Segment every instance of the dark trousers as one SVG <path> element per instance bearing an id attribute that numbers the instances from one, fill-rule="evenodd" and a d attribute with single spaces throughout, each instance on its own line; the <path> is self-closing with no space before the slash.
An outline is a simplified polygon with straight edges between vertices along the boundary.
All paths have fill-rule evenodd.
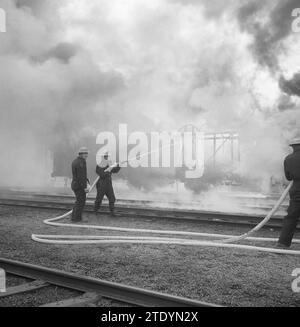
<path id="1" fill-rule="evenodd" d="M 99 210 L 100 206 L 101 206 L 104 195 L 108 198 L 110 211 L 113 212 L 114 210 L 114 204 L 116 200 L 113 188 L 111 184 L 106 185 L 104 184 L 97 184 L 97 194 L 94 207 L 95 211 Z"/>
<path id="2" fill-rule="evenodd" d="M 283 222 L 283 226 L 279 240 L 279 243 L 289 246 L 291 245 L 295 230 L 296 230 L 297 225 L 300 215 L 300 201 L 296 201 L 290 200 L 290 203 L 288 209 L 288 215 L 284 218 Z"/>
<path id="3" fill-rule="evenodd" d="M 83 190 L 85 189 L 78 189 L 72 191 L 75 193 L 76 199 L 75 205 L 74 205 L 72 213 L 72 221 L 78 221 L 82 220 L 82 213 L 85 205 L 86 199 L 86 192 Z"/>

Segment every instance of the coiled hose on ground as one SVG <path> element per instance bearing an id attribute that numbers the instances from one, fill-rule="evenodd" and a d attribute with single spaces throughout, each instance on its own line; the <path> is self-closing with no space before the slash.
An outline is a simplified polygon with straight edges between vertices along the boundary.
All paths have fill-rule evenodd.
<path id="1" fill-rule="evenodd" d="M 214 238 L 220 240 L 214 241 L 202 241 L 193 239 L 165 237 L 121 236 L 103 236 L 81 235 L 44 235 L 32 234 L 31 239 L 37 242 L 52 244 L 115 244 L 119 243 L 144 244 L 172 244 L 192 246 L 218 247 L 225 248 L 232 248 L 273 253 L 300 255 L 300 250 L 295 250 L 265 247 L 261 247 L 249 245 L 232 244 L 245 239 L 252 241 L 277 242 L 276 238 L 251 237 L 251 235 L 261 229 L 270 219 L 276 212 L 286 197 L 292 185 L 291 181 L 285 190 L 282 195 L 273 208 L 263 220 L 254 228 L 248 232 L 239 236 L 216 234 L 189 232 L 178 231 L 156 230 L 141 229 L 114 227 L 95 225 L 64 223 L 57 222 L 69 216 L 72 212 L 72 210 L 60 216 L 42 221 L 48 225 L 59 227 L 84 228 L 90 229 L 140 233 L 163 235 L 198 237 Z M 98 177 L 90 188 L 89 193 L 94 188 L 98 180 Z M 300 239 L 296 239 L 292 242 L 300 244 Z"/>

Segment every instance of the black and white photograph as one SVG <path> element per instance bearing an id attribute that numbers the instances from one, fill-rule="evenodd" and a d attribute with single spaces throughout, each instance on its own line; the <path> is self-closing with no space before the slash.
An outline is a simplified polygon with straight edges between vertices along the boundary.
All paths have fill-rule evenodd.
<path id="1" fill-rule="evenodd" d="M 73 307 L 91 311 L 94 321 L 86 326 L 132 326 L 180 324 L 199 325 L 205 311 L 214 320 L 213 308 L 296 308 L 300 305 L 300 0 L 0 0 L 0 317 L 8 308 Z"/>

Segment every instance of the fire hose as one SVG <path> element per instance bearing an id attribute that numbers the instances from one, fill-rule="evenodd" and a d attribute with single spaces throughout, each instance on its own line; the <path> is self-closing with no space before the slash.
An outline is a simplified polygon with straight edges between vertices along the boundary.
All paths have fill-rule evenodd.
<path id="1" fill-rule="evenodd" d="M 300 250 L 294 250 L 266 247 L 261 247 L 249 245 L 234 244 L 235 242 L 247 239 L 250 241 L 277 242 L 276 238 L 253 237 L 249 236 L 262 228 L 271 218 L 276 212 L 286 197 L 292 185 L 291 181 L 280 198 L 265 218 L 256 226 L 248 232 L 239 236 L 229 235 L 179 231 L 157 230 L 126 228 L 95 225 L 64 223 L 57 222 L 67 217 L 72 213 L 72 210 L 60 216 L 44 220 L 43 222 L 48 225 L 59 227 L 84 228 L 94 230 L 128 232 L 164 235 L 199 237 L 206 237 L 220 239 L 219 241 L 204 241 L 192 239 L 180 238 L 152 237 L 120 236 L 74 235 L 46 235 L 32 234 L 31 239 L 37 242 L 51 244 L 116 244 L 120 243 L 137 244 L 159 244 L 197 246 L 212 247 L 231 248 L 257 251 L 281 254 L 287 254 L 300 255 Z M 99 176 L 91 186 L 89 192 L 90 193 L 95 186 L 99 178 Z M 300 244 L 300 239 L 295 239 L 294 242 Z"/>

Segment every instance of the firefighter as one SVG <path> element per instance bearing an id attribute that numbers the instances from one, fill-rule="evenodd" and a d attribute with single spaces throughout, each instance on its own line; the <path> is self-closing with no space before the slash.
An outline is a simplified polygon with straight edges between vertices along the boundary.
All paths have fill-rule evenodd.
<path id="1" fill-rule="evenodd" d="M 105 153 L 100 163 L 96 168 L 96 172 L 99 177 L 99 179 L 96 185 L 97 189 L 97 194 L 94 207 L 94 212 L 97 213 L 101 205 L 104 195 L 108 198 L 109 203 L 109 207 L 111 216 L 115 216 L 114 211 L 114 204 L 116 199 L 115 196 L 112 184 L 112 180 L 111 175 L 120 171 L 120 167 L 118 164 L 112 165 L 112 163 L 109 159 L 109 154 Z"/>
<path id="2" fill-rule="evenodd" d="M 87 177 L 87 173 L 86 160 L 88 156 L 88 148 L 82 147 L 78 152 L 78 156 L 72 163 L 72 180 L 71 187 L 76 197 L 76 201 L 72 212 L 72 216 L 71 220 L 74 222 L 78 222 L 82 221 L 82 213 L 85 205 L 86 199 L 86 195 L 89 191 L 89 186 L 88 188 L 89 181 Z"/>
<path id="3" fill-rule="evenodd" d="M 296 229 L 300 214 L 300 139 L 296 139 L 289 144 L 293 149 L 293 153 L 287 156 L 284 161 L 284 170 L 287 180 L 294 182 L 290 191 L 290 201 L 286 216 L 283 221 L 283 225 L 282 230 L 276 247 L 283 248 L 290 248 L 294 234 Z"/>

